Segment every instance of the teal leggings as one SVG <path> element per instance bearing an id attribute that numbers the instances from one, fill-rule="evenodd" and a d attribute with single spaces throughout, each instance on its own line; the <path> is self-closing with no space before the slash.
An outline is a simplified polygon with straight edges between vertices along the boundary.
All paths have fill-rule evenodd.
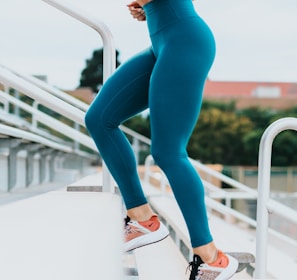
<path id="1" fill-rule="evenodd" d="M 187 224 L 193 248 L 212 242 L 212 237 L 209 230 L 204 197 L 204 188 L 200 178 L 195 169 L 189 161 L 186 149 L 189 138 L 197 121 L 201 106 L 204 84 L 215 55 L 215 43 L 212 33 L 208 27 L 195 11 L 191 0 L 154 0 L 143 7 L 146 13 L 147 20 L 152 46 L 121 65 L 105 83 L 86 114 L 85 120 L 87 128 L 94 140 L 102 157 L 119 187 L 127 209 L 133 208 L 147 203 L 137 172 L 137 166 L 133 152 L 127 139 L 119 128 L 121 123 L 148 108 L 150 109 L 151 132 L 151 153 L 155 161 L 165 173 Z"/>

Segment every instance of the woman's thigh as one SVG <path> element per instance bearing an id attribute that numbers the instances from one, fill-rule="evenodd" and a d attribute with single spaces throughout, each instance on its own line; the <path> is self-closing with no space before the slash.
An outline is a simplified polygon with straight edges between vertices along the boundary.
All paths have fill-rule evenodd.
<path id="1" fill-rule="evenodd" d="M 197 120 L 199 114 L 202 101 L 203 92 L 203 88 L 205 80 L 205 75 L 200 75 L 197 65 L 193 66 L 193 62 L 190 60 L 187 62 L 185 57 L 179 59 L 177 56 L 172 62 L 172 57 L 160 54 L 157 61 L 151 78 L 151 82 L 149 94 L 149 98 L 150 116 L 152 132 L 152 154 L 167 154 L 167 156 L 186 156 L 186 146 Z"/>
<path id="2" fill-rule="evenodd" d="M 155 63 L 155 58 L 151 50 L 148 49 L 140 53 L 121 65 L 109 79 L 105 83 L 88 110 L 87 118 L 92 119 L 96 122 L 103 122 L 107 125 L 118 126 L 120 123 L 144 110 L 148 107 L 148 93 L 150 76 Z"/>

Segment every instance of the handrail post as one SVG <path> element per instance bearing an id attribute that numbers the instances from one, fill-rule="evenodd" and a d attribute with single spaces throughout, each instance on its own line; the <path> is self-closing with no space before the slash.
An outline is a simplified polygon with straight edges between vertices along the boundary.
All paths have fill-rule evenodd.
<path id="1" fill-rule="evenodd" d="M 140 147 L 139 138 L 138 140 L 135 136 L 134 138 L 133 136 L 132 145 L 135 155 L 137 165 L 138 163 L 139 165 L 139 157 Z"/>
<path id="2" fill-rule="evenodd" d="M 258 190 L 257 213 L 256 242 L 257 243 L 256 250 L 256 258 L 255 279 L 266 279 L 267 269 L 267 258 L 268 232 L 269 212 L 267 206 L 269 200 L 270 194 L 270 185 L 271 161 L 272 145 L 274 138 L 281 132 L 289 129 L 293 130 L 297 130 L 297 118 L 288 117 L 277 120 L 273 123 L 267 128 L 262 136 L 259 149 Z"/>
<path id="3" fill-rule="evenodd" d="M 36 117 L 34 113 L 32 113 L 32 126 L 37 129 L 38 123 Z M 34 109 L 38 110 L 39 102 L 35 100 L 32 105 L 32 106 Z"/>
<path id="4" fill-rule="evenodd" d="M 6 113 L 9 113 L 9 100 L 8 102 L 5 98 L 2 103 L 3 103 L 3 108 Z M 8 87 L 5 83 L 4 85 L 4 92 L 8 94 L 9 94 L 10 89 L 9 86 Z"/>
<path id="5" fill-rule="evenodd" d="M 66 3 L 65 1 L 47 0 L 42 0 L 74 18 L 87 25 L 97 31 L 101 37 L 103 42 L 103 84 L 110 75 L 114 72 L 116 64 L 115 48 L 112 34 L 106 25 L 102 22 L 87 13 L 80 8 L 75 7 L 72 3 Z M 112 177 L 106 165 L 103 161 L 102 165 L 103 179 L 103 191 L 114 191 L 113 181 Z"/>

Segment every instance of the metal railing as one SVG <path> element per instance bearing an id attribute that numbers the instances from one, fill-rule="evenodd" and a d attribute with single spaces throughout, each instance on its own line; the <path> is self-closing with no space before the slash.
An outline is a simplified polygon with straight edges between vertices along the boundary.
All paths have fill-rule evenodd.
<path id="1" fill-rule="evenodd" d="M 105 82 L 110 75 L 114 72 L 116 64 L 115 47 L 113 37 L 109 29 L 104 22 L 100 21 L 92 15 L 84 11 L 83 11 L 81 7 L 76 7 L 73 2 L 50 0 L 41 0 L 63 12 L 83 23 L 92 28 L 99 34 L 102 39 L 103 43 L 103 82 Z"/>
<path id="2" fill-rule="evenodd" d="M 81 110 L 71 105 L 57 97 L 56 97 L 41 89 L 35 85 L 25 80 L 11 72 L 6 68 L 0 67 L 0 82 L 7 86 L 17 90 L 18 92 L 23 93 L 29 96 L 33 99 L 44 105 L 49 108 L 61 114 L 66 116 L 70 119 L 80 124 L 80 125 L 84 125 L 84 112 Z"/>
<path id="3" fill-rule="evenodd" d="M 20 92 L 24 93 L 42 104 L 81 125 L 85 127 L 84 120 L 84 111 L 69 104 L 53 94 L 57 95 L 57 91 L 51 94 L 46 93 L 48 88 L 43 88 L 34 81 L 16 75 L 7 69 L 2 67 L 0 70 L 0 81 L 7 87 L 11 87 Z M 115 48 L 113 38 L 111 33 L 105 24 L 84 11 L 80 8 L 76 7 L 72 3 L 68 3 L 64 1 L 44 0 L 43 1 L 67 14 L 92 28 L 98 32 L 103 41 L 103 83 L 112 74 L 115 69 Z M 103 191 L 113 191 L 112 177 L 104 163 L 103 164 Z M 83 144 L 92 149 L 94 149 L 94 142 L 86 140 Z M 78 141 L 82 141 L 79 137 Z"/>
<path id="4" fill-rule="evenodd" d="M 9 87 L 27 95 L 41 104 L 59 113 L 80 125 L 85 126 L 84 119 L 85 112 L 89 106 L 71 97 L 66 94 L 35 78 L 18 73 L 6 67 L 0 66 L 0 80 L 4 85 L 7 91 Z M 48 0 L 41 0 L 94 29 L 100 36 L 103 42 L 103 82 L 105 82 L 115 69 L 115 48 L 112 34 L 105 24 L 72 3 L 68 3 L 64 1 Z M 136 151 L 140 141 L 150 145 L 150 140 L 122 125 L 121 129 L 127 134 L 133 137 L 133 146 Z M 103 161 L 103 191 L 113 191 L 114 189 L 112 178 Z M 97 150 L 92 139 L 84 136 L 80 137 L 71 133 L 78 133 L 72 130 L 70 135 L 78 142 L 93 150 Z M 44 116 L 38 111 L 38 121 L 41 121 Z M 58 126 L 59 130 L 64 131 L 60 126 Z M 6 109 L 8 104 L 3 104 Z"/>
<path id="5" fill-rule="evenodd" d="M 115 47 L 113 37 L 108 27 L 102 22 L 95 18 L 91 15 L 79 8 L 74 5 L 73 2 L 69 3 L 60 1 L 60 2 L 53 0 L 41 0 L 65 13 L 83 23 L 94 29 L 101 37 L 103 42 L 103 84 L 114 71 L 116 66 Z M 103 191 L 114 191 L 114 186 L 112 177 L 109 172 L 104 162 L 103 163 Z"/>
<path id="6" fill-rule="evenodd" d="M 0 66 L 0 82 L 12 88 L 29 96 L 35 100 L 56 112 L 67 117 L 73 121 L 79 123 L 80 125 L 84 125 L 84 112 L 76 108 L 64 101 L 54 96 L 16 75 L 4 68 Z M 51 117 L 37 109 L 9 95 L 8 93 L 2 92 L 2 98 L 24 110 L 30 112 L 32 115 L 33 120 L 41 122 L 65 135 L 70 136 L 78 142 L 93 150 L 96 150 L 95 144 L 90 137 L 74 129 Z"/>
<path id="7" fill-rule="evenodd" d="M 46 82 L 39 79 L 33 76 L 24 74 L 16 71 L 6 66 L 0 66 L 1 67 L 6 69 L 13 73 L 15 75 L 42 89 L 61 99 L 79 109 L 83 111 L 87 110 L 89 106 L 90 105 L 62 91 L 57 88 L 50 85 Z"/>
<path id="8" fill-rule="evenodd" d="M 53 139 L 54 136 L 45 135 L 37 126 L 38 122 L 43 124 L 85 146 L 97 152 L 97 149 L 93 140 L 87 135 L 81 132 L 77 128 L 78 125 L 85 126 L 84 119 L 85 112 L 82 110 L 88 105 L 82 102 L 77 103 L 77 99 L 63 92 L 56 89 L 49 85 L 45 86 L 43 82 L 39 82 L 29 78 L 21 74 L 11 70 L 4 66 L 0 66 L 0 83 L 5 84 L 5 91 L 0 91 L 0 102 L 3 106 L 1 117 L 5 119 L 8 123 L 15 124 L 20 127 Z M 75 122 L 75 127 L 71 127 L 46 114 L 39 109 L 38 104 L 41 104 L 62 115 Z M 136 153 L 139 148 L 139 143 L 141 142 L 150 145 L 150 140 L 142 135 L 122 125 L 121 129 L 128 135 L 132 136 L 133 140 L 133 146 Z M 18 116 L 9 113 L 10 104 L 29 113 L 32 117 L 32 121 L 31 123 L 27 120 L 23 119 Z M 9 94 L 9 88 L 16 90 L 34 99 L 33 105 L 30 105 Z M 112 190 L 107 188 L 104 190 Z"/>
<path id="9" fill-rule="evenodd" d="M 280 119 L 271 124 L 265 131 L 260 141 L 259 156 L 259 166 L 258 189 L 257 219 L 257 224 L 256 239 L 257 243 L 256 252 L 256 262 L 255 279 L 265 279 L 267 272 L 267 254 L 269 219 L 269 213 L 275 213 L 297 224 L 297 212 L 271 199 L 270 198 L 270 185 L 272 144 L 276 136 L 281 132 L 285 130 L 297 130 L 297 118 L 288 117 Z"/>

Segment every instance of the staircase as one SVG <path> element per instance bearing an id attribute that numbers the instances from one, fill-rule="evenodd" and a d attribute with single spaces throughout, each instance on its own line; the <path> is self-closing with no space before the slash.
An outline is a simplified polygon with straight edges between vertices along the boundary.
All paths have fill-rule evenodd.
<path id="1" fill-rule="evenodd" d="M 159 243 L 138 249 L 128 254 L 122 254 L 122 221 L 124 210 L 117 188 L 105 165 L 101 160 L 92 139 L 84 132 L 84 115 L 88 105 L 35 78 L 24 75 L 4 66 L 0 66 L 0 84 L 4 87 L 0 92 L 0 164 L 2 175 L 0 186 L 0 247 L 1 279 L 15 280 L 20 279 L 55 279 L 59 280 L 92 279 L 141 279 L 170 279 L 175 280 L 188 279 L 187 263 L 192 256 L 189 238 L 184 221 L 163 173 L 156 168 L 152 157 L 148 155 L 144 168 L 142 183 L 146 194 L 150 203 L 170 230 L 170 236 Z M 293 223 L 297 224 L 297 212 L 271 199 L 269 193 L 271 147 L 274 137 L 280 132 L 286 129 L 297 129 L 297 121 L 293 118 L 285 118 L 274 123 L 264 134 L 260 146 L 259 177 L 258 192 L 192 159 L 193 164 L 202 175 L 206 191 L 206 200 L 211 228 L 218 247 L 233 253 L 245 252 L 244 256 L 236 254 L 241 260 L 239 271 L 232 279 L 289 279 L 296 270 L 296 258 L 297 241 L 271 229 L 268 223 L 269 215 L 276 214 L 287 218 Z M 54 0 L 43 0 L 49 4 L 95 29 L 102 36 L 104 43 L 104 81 L 113 71 L 115 66 L 114 49 L 112 37 L 107 27 L 89 15 L 64 2 L 60 4 Z M 232 208 L 232 200 L 248 199 L 258 201 L 258 216 L 257 221 Z M 132 136 L 136 154 L 139 143 L 150 145 L 150 140 L 125 127 L 121 127 L 124 132 Z M 44 106 L 56 113 L 67 118 L 67 122 L 60 121 L 50 115 L 43 112 L 40 105 Z M 223 189 L 213 184 L 214 179 L 230 186 L 229 190 Z M 34 100 L 31 104 L 20 99 L 24 95 Z M 53 131 L 68 137 L 53 136 Z M 94 163 L 102 163 L 100 169 L 94 167 Z M 281 261 L 282 270 L 278 269 Z"/>

